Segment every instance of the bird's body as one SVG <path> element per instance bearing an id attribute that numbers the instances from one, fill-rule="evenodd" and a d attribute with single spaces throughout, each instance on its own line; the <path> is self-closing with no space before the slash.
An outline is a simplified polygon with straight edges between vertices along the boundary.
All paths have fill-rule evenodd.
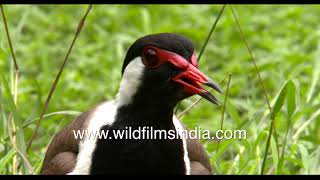
<path id="1" fill-rule="evenodd" d="M 144 139 L 115 139 L 115 137 L 112 133 L 112 130 L 125 130 L 125 128 L 130 126 L 133 130 L 139 128 L 135 125 L 130 123 L 121 123 L 119 120 L 127 117 L 116 117 L 117 102 L 114 100 L 100 104 L 91 116 L 86 131 L 95 132 L 102 130 L 107 131 L 112 139 L 92 139 L 88 138 L 80 141 L 80 148 L 81 150 L 78 155 L 76 166 L 70 174 L 97 174 L 105 172 L 108 172 L 112 174 L 127 173 L 157 173 L 155 172 L 161 173 L 161 167 L 166 167 L 162 173 L 174 173 L 179 172 L 182 174 L 190 172 L 190 161 L 187 154 L 186 145 L 186 141 L 178 138 L 175 142 L 171 140 Z M 172 129 L 178 127 L 177 129 L 182 127 L 179 121 L 171 116 L 172 127 L 158 127 L 158 129 L 168 128 Z M 141 125 L 145 127 L 147 126 L 157 128 L 157 125 L 147 125 Z M 163 156 L 164 153 L 172 156 Z M 177 154 L 183 154 L 183 156 L 177 156 Z M 136 118 L 131 116 L 130 118 L 134 119 Z M 170 168 L 166 168 L 170 166 L 173 166 Z M 149 164 L 149 166 L 144 165 Z"/>
<path id="2" fill-rule="evenodd" d="M 212 102 L 217 102 L 214 97 L 198 85 L 198 83 L 207 84 L 218 90 L 217 85 L 197 70 L 192 44 L 182 36 L 167 33 L 159 34 L 146 36 L 138 40 L 130 47 L 124 63 L 119 91 L 115 99 L 101 104 L 94 108 L 82 114 L 72 123 L 56 135 L 48 148 L 41 173 L 46 174 L 148 174 L 211 174 L 211 167 L 207 156 L 201 144 L 197 140 L 184 137 L 180 134 L 184 127 L 174 115 L 173 110 L 176 104 L 183 99 L 194 94 L 199 94 Z M 152 127 L 153 129 L 166 131 L 175 130 L 180 138 L 170 139 L 125 138 L 115 139 L 114 131 L 128 130 L 128 126 L 132 130 L 136 130 L 142 127 Z M 76 131 L 80 132 L 84 130 L 90 132 L 108 132 L 108 138 L 97 139 L 85 137 L 81 140 L 74 137 Z"/>
<path id="3" fill-rule="evenodd" d="M 47 151 L 47 152 L 42 169 L 41 174 L 90 174 L 91 160 L 95 146 L 96 140 L 92 139 L 82 140 L 74 138 L 73 130 L 77 131 L 90 130 L 94 131 L 107 124 L 109 124 L 105 117 L 111 117 L 110 114 L 113 114 L 115 106 L 114 101 L 109 101 L 100 104 L 94 108 L 82 114 L 74 121 L 57 134 L 56 134 Z M 185 139 L 183 152 L 184 154 L 184 163 L 190 174 L 211 174 L 212 172 L 209 160 L 203 147 L 196 139 Z M 172 116 L 172 120 L 179 128 L 184 127 L 176 116 Z M 136 170 L 137 166 L 132 166 L 132 169 L 137 171 L 132 173 L 142 173 L 145 167 Z M 108 163 L 108 159 L 100 159 L 107 163 Z M 123 167 L 127 165 L 125 162 L 121 166 Z M 156 164 L 155 159 L 152 159 L 153 163 Z M 174 159 L 174 163 L 178 161 L 178 159 Z M 110 166 L 116 167 L 110 162 Z M 118 169 L 119 174 L 122 168 Z M 153 173 L 157 173 L 156 168 Z M 143 158 L 145 158 L 145 154 L 143 154 Z M 178 174 L 173 172 L 170 174 Z M 154 149 L 158 151 L 160 149 Z"/>

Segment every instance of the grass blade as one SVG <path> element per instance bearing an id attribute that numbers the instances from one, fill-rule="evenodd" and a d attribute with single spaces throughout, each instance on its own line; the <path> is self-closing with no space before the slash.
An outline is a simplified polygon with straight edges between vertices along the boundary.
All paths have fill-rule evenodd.
<path id="1" fill-rule="evenodd" d="M 241 27 L 238 21 L 238 19 L 234 11 L 232 6 L 230 5 L 231 10 L 235 19 L 237 26 L 240 32 L 241 36 L 245 43 L 249 53 L 252 61 L 256 70 L 256 72 L 258 76 L 260 83 L 264 92 L 264 93 L 268 107 L 271 113 L 271 107 L 268 96 L 266 89 L 264 86 L 264 84 L 261 77 L 260 72 L 257 65 L 250 48 L 249 47 L 249 46 L 243 32 L 242 31 Z"/>
<path id="2" fill-rule="evenodd" d="M 46 118 L 58 115 L 62 115 L 77 116 L 81 114 L 83 112 L 73 111 L 59 111 L 50 113 L 44 115 L 43 118 Z M 33 123 L 40 119 L 40 117 L 38 117 L 33 119 L 23 122 L 25 123 L 21 126 L 17 127 L 17 130 L 22 129 L 24 129 Z M 0 141 L 0 143 L 3 142 L 7 141 L 9 138 L 9 136 L 4 136 L 3 140 Z M 12 133 L 13 135 L 16 134 L 16 131 L 13 131 Z"/>
<path id="3" fill-rule="evenodd" d="M 306 100 L 308 104 L 310 102 L 315 91 L 317 83 L 319 82 L 320 74 L 320 60 L 318 59 L 317 59 L 313 62 L 315 63 L 313 70 L 313 72 L 312 79 L 310 89 L 308 92 L 307 96 L 307 100 Z M 315 57 L 316 58 L 319 58 L 320 54 L 320 45 L 318 45 Z"/>
<path id="4" fill-rule="evenodd" d="M 11 162 L 14 156 L 15 156 L 16 152 L 14 149 L 11 149 L 5 156 L 1 157 L 0 162 L 0 172 L 5 169 L 6 169 L 6 168 L 10 162 L 10 160 Z"/>
<path id="5" fill-rule="evenodd" d="M 198 58 L 198 62 L 199 62 L 203 54 L 208 43 L 215 28 L 220 19 L 221 16 L 224 10 L 226 5 L 223 5 L 219 13 L 217 18 L 215 20 L 209 32 L 204 44 L 203 45 L 200 51 Z M 176 117 L 180 118 L 181 117 L 187 112 L 195 105 L 199 103 L 202 98 L 199 98 L 197 101 L 187 108 Z M 177 114 L 180 106 L 181 102 L 179 103 L 178 104 L 175 109 L 174 114 Z"/>
<path id="6" fill-rule="evenodd" d="M 185 109 L 180 113 L 176 116 L 179 118 L 180 118 L 184 115 L 189 111 L 203 99 L 203 97 L 199 97 L 198 99 Z M 228 77 L 227 75 L 224 79 L 219 82 L 219 84 L 222 84 Z M 211 92 L 214 90 L 212 89 L 211 88 L 209 92 Z M 179 107 L 179 104 L 178 105 Z"/>
<path id="7" fill-rule="evenodd" d="M 287 128 L 284 141 L 280 159 L 278 165 L 276 173 L 279 174 L 280 174 L 283 172 L 283 168 L 285 156 L 285 150 L 287 143 L 288 136 L 291 126 L 291 120 L 293 115 L 296 110 L 296 105 L 297 89 L 295 83 L 292 83 L 294 82 L 290 80 L 288 83 L 287 88 Z"/>
<path id="8" fill-rule="evenodd" d="M 311 115 L 311 117 L 302 124 L 293 136 L 293 139 L 296 140 L 297 140 L 301 132 L 302 133 L 308 126 L 309 125 L 314 121 L 317 120 L 317 119 L 320 115 L 320 109 L 318 110 Z"/>
<path id="9" fill-rule="evenodd" d="M 221 9 L 219 13 L 217 18 L 216 18 L 214 23 L 213 24 L 211 29 L 206 39 L 204 44 L 203 45 L 198 57 L 198 62 L 199 62 L 203 54 L 208 43 L 215 28 L 220 19 L 221 16 L 224 10 L 226 5 L 224 4 Z"/>
<path id="10" fill-rule="evenodd" d="M 80 21 L 77 27 L 75 35 L 70 45 L 66 55 L 59 71 L 54 81 L 49 93 L 47 97 L 43 108 L 41 112 L 40 117 L 36 124 L 36 128 L 27 146 L 27 147 L 26 151 L 28 152 L 30 150 L 32 143 L 36 136 L 42 119 L 47 109 L 52 96 L 55 90 L 60 78 L 66 64 L 68 60 L 70 54 L 79 35 L 84 25 L 86 18 L 90 11 L 92 7 L 91 3 L 88 7 L 86 12 L 85 13 L 85 14 Z"/>
<path id="11" fill-rule="evenodd" d="M 292 86 L 294 86 L 292 82 L 293 81 L 287 81 L 281 90 L 277 98 L 274 106 L 270 115 L 270 119 L 272 120 L 272 124 L 273 124 L 275 120 L 277 115 L 280 111 L 283 106 L 286 99 L 288 90 L 288 86 L 290 86 L 291 89 L 289 90 L 290 92 L 290 101 L 288 98 L 288 102 L 290 103 L 294 103 L 296 101 L 292 99 L 293 93 L 295 97 L 295 91 Z M 262 163 L 261 174 L 265 173 L 264 172 L 265 165 L 268 152 L 269 148 L 269 146 L 272 134 L 272 129 L 274 128 L 270 128 L 270 132 L 266 147 L 265 152 L 264 158 Z M 294 109 L 295 109 L 295 105 L 291 105 L 293 104 L 287 106 L 291 110 L 288 110 L 288 113 L 293 113 Z M 279 159 L 279 156 L 276 158 Z M 290 83 L 292 85 L 289 85 Z M 277 152 L 279 152 L 278 149 Z M 278 166 L 278 163 L 277 164 Z M 278 167 L 277 168 L 278 170 Z"/>
<path id="12" fill-rule="evenodd" d="M 277 98 L 276 102 L 271 113 L 270 117 L 273 121 L 274 120 L 281 109 L 285 101 L 285 100 L 287 93 L 287 82 L 283 88 L 282 88 L 280 93 L 278 97 Z"/>
<path id="13" fill-rule="evenodd" d="M 291 118 L 294 113 L 296 109 L 296 89 L 295 84 L 291 81 L 289 81 L 287 87 L 287 115 L 289 119 Z"/>
<path id="14" fill-rule="evenodd" d="M 18 81 L 19 83 L 19 67 L 16 58 L 12 43 L 8 26 L 6 18 L 2 4 L 0 4 L 1 13 L 6 34 L 8 43 L 10 48 L 10 51 L 12 58 L 14 66 L 14 73 L 12 73 L 14 77 L 14 81 L 12 83 L 13 88 L 14 104 L 17 104 L 18 96 L 18 92 L 19 86 Z M 16 127 L 14 126 L 16 126 L 15 122 L 11 119 L 13 117 L 10 115 L 8 126 L 9 128 L 10 124 L 11 124 L 14 130 Z M 16 173 L 17 169 L 16 171 L 16 163 L 17 160 L 14 156 L 13 163 L 13 173 Z M 24 138 L 20 135 L 22 134 L 18 134 L 19 137 L 21 142 L 20 143 L 23 141 L 24 143 Z M 11 142 L 15 143 L 16 142 L 16 138 L 14 134 L 13 139 L 13 141 Z M 12 68 L 11 71 L 12 72 L 13 72 Z M 17 150 L 18 152 L 18 149 Z"/>
<path id="15" fill-rule="evenodd" d="M 249 47 L 249 46 L 243 32 L 242 31 L 240 24 L 238 21 L 238 19 L 231 5 L 230 6 L 231 10 L 235 20 L 240 33 L 242 38 L 243 39 L 245 43 L 249 53 L 252 61 L 253 63 L 257 74 L 262 88 L 264 93 L 265 98 L 270 112 L 271 114 L 272 110 L 269 100 L 268 95 L 268 94 L 265 87 L 261 77 L 260 72 L 257 65 L 250 48 Z M 275 126 L 274 119 L 273 121 L 271 117 L 271 127 L 269 131 L 269 135 L 266 147 L 268 148 L 269 146 L 270 141 L 273 130 L 274 130 L 275 138 L 277 146 L 277 151 L 279 152 L 279 148 L 277 134 Z M 265 159 L 264 159 L 262 167 L 263 168 L 264 168 Z M 262 171 L 264 170 L 262 168 L 261 173 L 264 172 Z M 278 155 L 279 158 L 279 153 Z M 265 157 L 266 159 L 266 156 Z"/>
<path id="16" fill-rule="evenodd" d="M 6 18 L 4 11 L 3 6 L 4 5 L 0 4 L 1 14 L 2 14 L 3 22 L 5 29 L 8 42 L 10 49 L 11 54 L 13 59 L 15 69 L 18 70 L 19 70 L 18 64 L 16 58 L 13 47 L 9 31 Z"/>
<path id="17" fill-rule="evenodd" d="M 304 174 L 309 174 L 310 172 L 309 161 L 309 154 L 307 149 L 304 145 L 300 144 L 299 145 L 299 151 L 301 155 L 301 159 L 303 164 Z"/>
<path id="18" fill-rule="evenodd" d="M 221 142 L 221 146 L 214 156 L 212 157 L 210 161 L 213 163 L 217 161 L 217 160 L 223 153 L 229 145 L 235 141 L 235 139 L 231 139 L 226 141 L 225 140 L 222 144 Z"/>
<path id="19" fill-rule="evenodd" d="M 19 114 L 16 107 L 13 97 L 12 97 L 10 89 L 8 83 L 2 74 L 1 75 L 2 82 L 4 89 L 4 94 L 5 92 L 4 101 L 7 103 L 10 110 L 11 114 L 9 118 L 9 121 L 7 124 L 9 132 L 9 136 L 12 144 L 15 149 L 22 159 L 23 160 L 22 167 L 22 172 L 25 174 L 29 172 L 27 170 L 32 173 L 33 172 L 32 167 L 26 157 L 26 145 L 24 135 L 22 130 L 17 130 L 16 135 L 16 140 L 12 134 L 11 123 L 11 119 L 17 126 L 21 126 L 23 123 L 22 119 Z"/>
<path id="20" fill-rule="evenodd" d="M 273 135 L 272 137 L 271 135 L 271 147 L 272 157 L 274 164 L 275 172 L 279 171 L 278 170 L 278 166 L 277 166 L 279 162 L 279 159 L 277 155 L 278 153 L 275 140 Z"/>
<path id="21" fill-rule="evenodd" d="M 223 106 L 222 109 L 221 121 L 220 124 L 221 122 L 220 130 L 223 130 L 223 125 L 225 113 L 225 111 L 227 100 L 229 93 L 229 89 L 231 81 L 232 76 L 231 72 L 229 75 L 227 87 L 226 93 Z M 217 151 L 218 153 L 220 145 L 220 141 L 219 139 L 217 148 L 216 152 Z"/>

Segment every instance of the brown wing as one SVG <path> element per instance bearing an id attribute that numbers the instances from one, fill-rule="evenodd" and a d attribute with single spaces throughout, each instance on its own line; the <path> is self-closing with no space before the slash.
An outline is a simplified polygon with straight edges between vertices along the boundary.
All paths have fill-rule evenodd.
<path id="1" fill-rule="evenodd" d="M 187 139 L 187 147 L 189 158 L 191 162 L 191 174 L 194 175 L 207 175 L 212 174 L 212 170 L 209 159 L 202 145 L 203 144 L 200 144 L 198 140 L 194 139 Z"/>
<path id="2" fill-rule="evenodd" d="M 72 123 L 67 126 L 62 130 L 56 134 L 49 146 L 46 153 L 40 174 L 45 174 L 60 174 L 58 175 L 66 174 L 72 171 L 76 164 L 76 159 L 79 149 L 79 145 L 80 139 L 75 139 L 73 134 L 73 130 L 81 130 L 86 129 L 89 122 L 90 117 L 94 112 L 98 106 L 87 112 L 83 113 L 75 119 Z"/>
<path id="3" fill-rule="evenodd" d="M 188 154 L 190 161 L 191 170 L 190 174 L 193 175 L 207 175 L 212 174 L 212 167 L 211 167 L 209 159 L 203 146 L 197 139 L 192 139 L 188 138 L 187 141 L 187 148 Z M 187 129 L 183 123 L 176 117 L 180 122 L 185 129 Z"/>
<path id="4" fill-rule="evenodd" d="M 81 130 L 86 129 L 88 123 L 91 116 L 95 111 L 98 106 L 87 112 L 83 113 L 79 116 L 70 124 L 58 133 L 54 137 L 47 150 L 41 171 L 41 174 L 60 174 L 66 174 L 72 171 L 76 164 L 76 160 L 79 149 L 79 144 L 80 140 L 74 138 L 73 130 Z M 200 174 L 212 174 L 212 169 L 210 164 L 209 159 L 202 145 L 195 139 L 187 139 L 187 147 L 189 158 L 191 162 L 191 175 Z"/>

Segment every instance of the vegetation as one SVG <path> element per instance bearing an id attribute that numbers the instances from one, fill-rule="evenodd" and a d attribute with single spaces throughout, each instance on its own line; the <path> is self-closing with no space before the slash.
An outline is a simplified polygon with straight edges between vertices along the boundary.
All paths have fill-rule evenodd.
<path id="1" fill-rule="evenodd" d="M 164 32 L 175 32 L 186 36 L 191 39 L 199 53 L 222 5 L 94 5 L 78 38 L 40 126 L 38 134 L 30 150 L 26 154 L 26 147 L 36 127 L 36 121 L 40 114 L 49 91 L 62 63 L 75 32 L 76 27 L 86 10 L 87 5 L 3 5 L 20 74 L 17 99 L 14 91 L 15 69 L 2 17 L 0 24 L 0 174 L 27 174 L 39 172 L 48 144 L 55 133 L 72 120 L 78 114 L 85 111 L 103 101 L 113 99 L 119 87 L 122 63 L 127 49 L 134 40 L 146 34 Z M 263 174 L 320 174 L 320 87 L 319 83 L 320 69 L 320 5 L 233 5 L 241 28 L 255 59 L 271 105 L 271 113 L 254 65 L 231 10 L 230 5 L 226 7 L 209 41 L 199 64 L 201 70 L 217 81 L 225 79 L 232 73 L 225 109 L 223 129 L 245 129 L 247 133 L 247 140 L 221 140 L 218 150 L 218 142 L 202 141 L 210 158 L 215 174 L 260 174 L 265 154 L 266 158 Z M 190 128 L 197 126 L 214 132 L 220 128 L 223 107 L 214 106 L 206 101 L 201 101 L 182 117 L 182 121 Z M 193 97 L 182 102 L 178 109 L 178 114 L 194 102 L 199 97 Z M 9 137 L 10 118 L 14 120 L 11 130 L 18 132 L 13 136 L 14 144 Z M 226 94 L 216 94 L 220 102 L 224 102 Z M 228 80 L 221 82 L 222 89 L 226 90 Z M 270 137 L 270 146 L 267 154 L 266 151 L 267 138 Z M 272 119 L 275 128 L 269 136 Z"/>

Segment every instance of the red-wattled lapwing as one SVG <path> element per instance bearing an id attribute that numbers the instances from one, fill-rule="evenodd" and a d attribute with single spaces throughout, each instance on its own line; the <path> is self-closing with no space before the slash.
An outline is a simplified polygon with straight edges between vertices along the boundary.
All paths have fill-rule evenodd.
<path id="1" fill-rule="evenodd" d="M 118 93 L 114 100 L 102 103 L 89 111 L 82 114 L 55 136 L 47 151 L 41 173 L 46 174 L 144 174 L 152 173 L 161 174 L 211 174 L 211 167 L 207 156 L 202 146 L 197 140 L 188 138 L 162 139 L 102 139 L 86 138 L 79 140 L 74 137 L 73 130 L 102 131 L 121 130 L 130 128 L 135 129 L 139 127 L 151 127 L 158 130 L 175 130 L 184 127 L 174 114 L 173 110 L 177 103 L 186 98 L 196 94 L 201 96 L 213 103 L 217 104 L 217 99 L 200 85 L 205 84 L 220 92 L 219 85 L 199 71 L 193 45 L 191 41 L 180 35 L 168 33 L 159 33 L 145 36 L 139 39 L 129 48 L 122 67 L 122 78 Z"/>

